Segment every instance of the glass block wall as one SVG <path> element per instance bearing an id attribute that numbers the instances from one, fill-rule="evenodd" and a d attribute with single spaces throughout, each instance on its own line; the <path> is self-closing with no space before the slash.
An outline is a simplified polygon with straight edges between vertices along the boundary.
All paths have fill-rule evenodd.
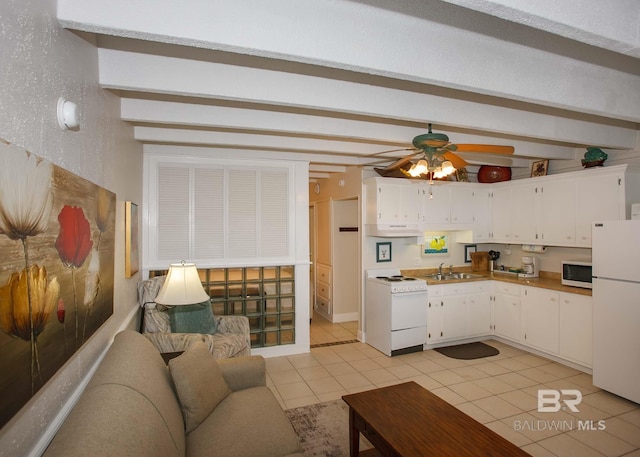
<path id="1" fill-rule="evenodd" d="M 198 269 L 203 286 L 210 297 L 214 314 L 219 315 L 243 315 L 248 317 L 251 330 L 251 346 L 256 348 L 295 343 L 295 307 L 294 266 L 270 266 L 268 267 L 253 267 Z M 166 270 L 150 271 L 150 277 L 166 275 Z"/>

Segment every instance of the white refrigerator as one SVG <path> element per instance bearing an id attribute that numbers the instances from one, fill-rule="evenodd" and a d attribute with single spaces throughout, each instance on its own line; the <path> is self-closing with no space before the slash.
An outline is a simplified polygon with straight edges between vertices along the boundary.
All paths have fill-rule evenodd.
<path id="1" fill-rule="evenodd" d="M 593 305 L 593 384 L 603 389 L 630 400 L 640 403 L 640 220 L 594 222 L 592 227 Z"/>

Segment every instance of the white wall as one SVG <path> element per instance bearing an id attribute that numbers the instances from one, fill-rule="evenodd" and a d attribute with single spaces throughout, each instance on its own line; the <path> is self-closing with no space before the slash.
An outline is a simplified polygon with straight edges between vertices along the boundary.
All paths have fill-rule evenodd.
<path id="1" fill-rule="evenodd" d="M 132 129 L 119 120 L 119 98 L 98 87 L 98 61 L 96 48 L 89 42 L 61 28 L 56 19 L 56 2 L 52 0 L 3 0 L 1 9 L 0 50 L 0 137 L 116 193 L 117 201 L 115 255 L 114 314 L 68 362 L 0 432 L 0 456 L 40 455 L 63 412 L 70 406 L 69 400 L 83 384 L 117 332 L 123 328 L 135 327 L 137 318 L 136 289 L 137 275 L 130 279 L 124 278 L 124 201 L 141 202 L 142 149 L 133 139 Z M 63 131 L 57 126 L 56 113 L 57 100 L 61 95 L 78 104 L 80 111 L 81 126 L 78 132 Z"/>

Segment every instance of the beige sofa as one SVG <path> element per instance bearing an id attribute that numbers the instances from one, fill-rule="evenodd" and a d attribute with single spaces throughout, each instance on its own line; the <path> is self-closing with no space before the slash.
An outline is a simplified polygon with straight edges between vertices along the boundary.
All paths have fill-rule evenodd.
<path id="1" fill-rule="evenodd" d="M 154 345 L 161 353 L 183 352 L 194 343 L 200 341 L 205 343 L 215 358 L 220 359 L 243 356 L 251 355 L 250 338 L 250 328 L 248 319 L 244 316 L 214 316 L 217 331 L 212 334 L 188 333 L 172 333 L 169 316 L 166 307 L 156 304 L 154 300 L 163 284 L 166 276 L 161 276 L 138 282 L 138 297 L 139 305 L 143 308 L 142 323 L 142 332 Z"/>
<path id="2" fill-rule="evenodd" d="M 275 397 L 266 385 L 265 363 L 262 357 L 256 356 L 219 360 L 213 359 L 202 344 L 194 345 L 183 355 L 170 361 L 168 368 L 156 348 L 141 334 L 129 330 L 118 334 L 97 371 L 45 453 L 46 457 L 104 456 L 171 457 L 226 456 L 245 457 L 303 456 L 298 438 Z"/>

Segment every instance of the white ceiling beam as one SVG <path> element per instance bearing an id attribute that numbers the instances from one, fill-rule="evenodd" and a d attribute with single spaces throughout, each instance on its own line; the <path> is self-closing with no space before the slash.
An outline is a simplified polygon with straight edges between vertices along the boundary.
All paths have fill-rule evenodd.
<path id="1" fill-rule="evenodd" d="M 311 164 L 310 167 L 310 171 L 316 172 L 337 173 L 342 173 L 346 172 L 347 167 L 343 166 L 324 165 L 318 164 Z"/>
<path id="2" fill-rule="evenodd" d="M 302 114 L 277 112 L 251 109 L 150 100 L 123 98 L 121 102 L 121 115 L 123 120 L 138 122 L 160 124 L 191 125 L 216 128 L 226 128 L 242 130 L 249 129 L 268 132 L 291 133 L 298 135 L 326 136 L 347 141 L 353 139 L 384 143 L 394 143 L 411 148 L 411 141 L 414 136 L 425 133 L 427 129 L 347 119 L 343 119 Z M 438 133 L 446 133 L 455 144 L 490 144 L 515 146 L 515 155 L 552 158 L 573 158 L 573 148 L 569 147 L 485 136 L 454 133 L 438 130 Z M 403 146 L 380 146 L 377 151 L 393 150 Z M 399 151 L 391 157 L 403 155 Z"/>
<path id="3" fill-rule="evenodd" d="M 368 85 L 289 73 L 128 52 L 100 49 L 100 84 L 107 88 L 175 94 L 282 105 L 291 107 L 316 108 L 339 112 L 393 118 L 425 123 L 428 119 L 437 119 L 444 124 L 485 130 L 496 133 L 531 137 L 570 143 L 596 145 L 612 148 L 630 149 L 635 141 L 635 131 L 631 129 L 572 119 L 467 101 Z"/>
<path id="4" fill-rule="evenodd" d="M 587 59 L 566 57 L 575 54 L 573 42 L 553 41 L 527 25 L 508 24 L 500 19 L 435 0 L 401 2 L 381 8 L 363 2 L 326 0 L 303 1 L 285 0 L 231 2 L 223 0 L 193 1 L 188 8 L 172 0 L 114 0 L 106 3 L 99 0 L 58 0 L 58 16 L 62 25 L 87 31 L 202 48 L 236 52 L 241 54 L 294 61 L 378 75 L 570 110 L 639 122 L 640 118 L 640 76 Z M 545 17 L 553 18 L 557 3 L 550 4 Z M 260 79 L 256 77 L 252 82 L 258 88 Z M 503 28 L 509 28 L 509 35 L 501 33 Z"/>
<path id="5" fill-rule="evenodd" d="M 180 145 L 154 144 L 143 144 L 143 152 L 149 152 L 173 155 L 189 156 L 194 157 L 217 157 L 221 158 L 250 160 L 257 159 L 289 160 L 294 161 L 312 162 L 316 164 L 322 164 L 352 166 L 360 166 L 369 164 L 370 160 L 365 158 L 342 155 L 335 155 L 316 153 L 286 152 L 279 151 L 247 149 L 223 147 L 211 147 L 203 146 L 199 147 Z"/>
<path id="6" fill-rule="evenodd" d="M 356 155 L 370 155 L 385 149 L 385 146 L 350 142 L 259 134 L 223 132 L 214 131 L 147 127 L 135 126 L 134 131 L 134 139 L 141 141 L 201 145 L 221 145 L 251 148 L 269 148 L 287 150 Z"/>

